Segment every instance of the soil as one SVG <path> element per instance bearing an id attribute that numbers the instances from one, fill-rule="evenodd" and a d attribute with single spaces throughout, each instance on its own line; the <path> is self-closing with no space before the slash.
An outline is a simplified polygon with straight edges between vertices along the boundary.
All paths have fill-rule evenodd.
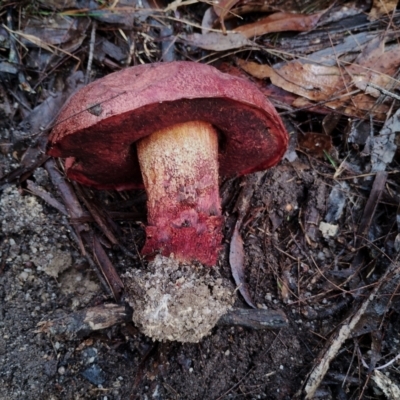
<path id="1" fill-rule="evenodd" d="M 60 341 L 36 331 L 39 321 L 52 320 L 76 310 L 108 300 L 90 269 L 69 237 L 69 229 L 66 219 L 35 197 L 28 194 L 22 195 L 14 186 L 4 190 L 1 199 L 3 273 L 1 280 L 1 398 L 8 399 L 78 399 L 174 398 L 197 399 L 231 398 L 239 389 L 244 397 L 282 399 L 294 394 L 291 390 L 301 384 L 301 372 L 313 355 L 311 348 L 319 342 L 308 336 L 302 325 L 306 324 L 294 309 L 289 314 L 292 326 L 280 331 L 254 331 L 239 327 L 218 327 L 207 337 L 198 344 L 154 343 L 131 326 L 119 326 L 73 341 Z M 283 305 L 276 287 L 273 270 L 266 271 L 268 264 L 277 265 L 281 255 L 273 249 L 274 236 L 255 236 L 250 233 L 246 243 L 246 272 L 254 300 L 262 307 L 278 308 Z M 263 197 L 283 208 L 282 178 L 288 179 L 295 169 L 279 167 L 273 174 L 269 173 L 255 194 L 256 208 L 263 204 Z M 122 273 L 130 261 L 109 253 Z M 250 226 L 265 228 L 267 215 L 264 211 Z M 227 247 L 221 259 L 224 273 L 230 276 L 226 260 Z M 294 192 L 291 186 L 286 195 L 287 200 L 293 199 Z M 245 306 L 237 295 L 236 305 Z M 46 176 L 45 171 L 39 168 L 40 174 Z"/>
<path id="2" fill-rule="evenodd" d="M 78 244 L 72 227 L 73 221 L 29 189 L 29 182 L 49 193 L 62 205 L 63 201 L 42 162 L 10 182 L 1 180 L 0 208 L 0 400 L 149 399 L 256 399 L 285 400 L 304 397 L 302 390 L 309 375 L 345 319 L 354 314 L 399 255 L 398 204 L 400 197 L 398 174 L 398 152 L 385 168 L 389 174 L 370 212 L 364 212 L 374 194 L 374 174 L 370 174 L 370 155 L 362 152 L 367 139 L 356 145 L 348 142 L 348 127 L 355 122 L 369 133 L 371 128 L 378 135 L 382 124 L 339 116 L 328 158 L 299 145 L 298 133 L 308 127 L 309 131 L 322 133 L 324 116 L 306 111 L 286 119 L 292 142 L 286 156 L 279 165 L 259 175 L 220 181 L 225 222 L 223 247 L 218 264 L 220 274 L 235 285 L 228 256 L 236 220 L 241 219 L 240 233 L 244 243 L 245 274 L 243 283 L 257 308 L 284 311 L 290 323 L 283 329 L 254 329 L 236 326 L 218 326 L 198 343 L 157 342 L 144 335 L 131 323 L 127 322 L 77 337 L 55 337 L 39 330 L 38 322 L 54 321 L 85 308 L 116 301 Z M 332 361 L 327 374 L 313 399 L 390 399 L 371 377 L 374 367 L 391 361 L 400 353 L 398 288 L 400 280 L 398 272 L 383 283 L 379 293 Z M 0 99 L 0 179 L 25 164 L 22 155 L 37 144 L 30 131 L 45 121 L 50 122 L 55 114 L 38 114 L 36 107 L 52 96 L 51 105 L 62 103 L 73 88 L 67 82 L 73 75 L 73 65 L 65 60 L 47 70 L 42 92 L 21 92 L 17 74 L 1 72 Z M 129 268 L 143 268 L 144 262 L 137 251 L 143 246 L 146 198 L 141 191 L 109 192 L 89 191 L 91 201 L 99 209 L 121 214 L 110 222 L 121 246 L 111 244 L 99 226 L 89 217 L 79 222 L 97 234 L 119 276 L 123 276 Z M 382 370 L 395 386 L 399 384 L 398 361 Z M 116 61 L 101 63 L 97 56 L 94 69 L 97 77 L 108 73 Z M 29 15 L 6 7 L 0 17 L 4 23 L 8 14 L 16 21 Z M 33 68 L 31 84 L 40 84 L 42 77 L 26 58 L 20 62 L 28 69 Z M 249 308 L 238 290 L 235 294 L 235 307 Z M 91 42 L 81 42 L 87 54 Z M 72 86 L 81 85 L 82 73 Z M 84 29 L 90 39 L 89 23 Z M 99 35 L 108 36 L 106 28 Z M 248 204 L 241 200 L 248 195 Z M 119 27 L 108 21 L 107 26 Z"/>

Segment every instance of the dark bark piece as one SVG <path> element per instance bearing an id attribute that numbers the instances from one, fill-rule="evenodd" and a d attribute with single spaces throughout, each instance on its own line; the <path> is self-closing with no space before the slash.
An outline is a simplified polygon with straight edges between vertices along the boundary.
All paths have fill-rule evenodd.
<path id="1" fill-rule="evenodd" d="M 288 327 L 288 320 L 285 314 L 281 311 L 261 309 L 234 309 L 221 317 L 217 324 L 217 325 L 221 325 L 242 326 L 247 328 L 259 330 L 260 329 L 278 329 Z"/>

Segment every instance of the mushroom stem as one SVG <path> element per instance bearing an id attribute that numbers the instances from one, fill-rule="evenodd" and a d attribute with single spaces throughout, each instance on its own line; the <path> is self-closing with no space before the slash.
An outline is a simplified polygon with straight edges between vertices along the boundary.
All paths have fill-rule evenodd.
<path id="1" fill-rule="evenodd" d="M 211 266 L 216 264 L 221 244 L 222 236 L 221 229 L 222 221 L 218 182 L 218 136 L 211 124 L 199 120 L 175 125 L 153 133 L 149 136 L 140 140 L 137 145 L 138 158 L 146 191 L 148 196 L 148 225 L 146 229 L 146 243 L 141 253 L 148 255 L 159 253 L 168 257 L 172 255 L 176 260 L 184 262 L 198 261 L 205 265 Z"/>

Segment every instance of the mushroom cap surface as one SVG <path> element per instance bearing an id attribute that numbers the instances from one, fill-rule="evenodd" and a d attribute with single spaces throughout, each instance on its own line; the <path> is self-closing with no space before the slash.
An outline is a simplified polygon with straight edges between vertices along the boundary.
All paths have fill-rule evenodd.
<path id="1" fill-rule="evenodd" d="M 242 78 L 222 73 L 214 67 L 193 62 L 179 61 L 170 63 L 156 63 L 131 67 L 108 75 L 86 86 L 71 97 L 60 112 L 49 141 L 48 154 L 57 157 L 66 157 L 67 176 L 82 183 L 99 189 L 113 189 L 122 190 L 143 187 L 136 149 L 135 142 L 155 131 L 180 123 L 199 120 L 209 122 L 217 129 L 219 136 L 219 161 L 220 175 L 230 177 L 267 169 L 280 161 L 287 147 L 288 135 L 280 117 L 273 106 L 254 84 Z"/>

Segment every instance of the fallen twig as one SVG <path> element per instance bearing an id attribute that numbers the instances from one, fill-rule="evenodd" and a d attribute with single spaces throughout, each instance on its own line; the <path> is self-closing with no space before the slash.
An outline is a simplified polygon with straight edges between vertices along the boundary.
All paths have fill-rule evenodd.
<path id="1" fill-rule="evenodd" d="M 330 363 L 336 356 L 343 344 L 350 336 L 371 302 L 372 302 L 383 285 L 388 279 L 390 275 L 394 275 L 399 270 L 400 266 L 396 263 L 392 263 L 375 287 L 372 292 L 353 315 L 351 315 L 339 326 L 329 344 L 320 354 L 318 363 L 313 368 L 309 376 L 304 390 L 306 394 L 306 399 L 312 399 L 316 391 L 321 383 L 329 368 Z M 382 192 L 385 186 L 387 176 L 386 172 L 381 171 L 377 173 L 371 192 L 370 196 L 367 202 L 358 231 L 359 234 L 364 236 L 367 232 L 370 225 Z"/>
<path id="2" fill-rule="evenodd" d="M 370 304 L 375 298 L 384 283 L 394 275 L 400 271 L 400 264 L 396 262 L 391 264 L 385 273 L 381 278 L 372 292 L 361 305 L 355 313 L 347 318 L 338 328 L 332 339 L 330 341 L 328 346 L 319 354 L 319 362 L 314 367 L 309 375 L 304 391 L 306 395 L 305 400 L 313 399 L 315 393 L 322 381 L 329 368 L 331 362 L 336 356 L 343 344 L 351 335 L 353 331 Z"/>
<path id="3" fill-rule="evenodd" d="M 90 229 L 86 224 L 78 223 L 72 223 L 77 236 L 79 245 L 81 249 L 82 254 L 86 255 L 84 244 L 90 248 L 96 263 L 99 267 L 104 278 L 115 299 L 119 299 L 124 286 L 115 269 L 101 245 L 97 236 Z M 65 204 L 69 217 L 74 219 L 83 217 L 84 212 L 72 188 L 64 179 L 58 170 L 54 159 L 50 159 L 45 163 L 45 167 L 53 183 L 58 190 Z"/>
<path id="4" fill-rule="evenodd" d="M 55 199 L 53 195 L 34 183 L 33 181 L 29 180 L 27 180 L 27 189 L 33 194 L 42 199 L 47 203 L 56 209 L 64 215 L 68 216 L 68 213 L 66 209 L 63 204 L 62 204 L 57 200 Z"/>
<path id="5" fill-rule="evenodd" d="M 354 247 L 359 249 L 354 258 L 351 265 L 352 270 L 356 271 L 362 266 L 364 259 L 364 254 L 362 250 L 365 240 L 364 238 L 369 230 L 376 208 L 378 204 L 386 183 L 388 173 L 384 171 L 379 171 L 376 175 L 368 200 L 365 206 L 364 210 L 357 232 L 357 238 L 356 236 Z"/>
<path id="6" fill-rule="evenodd" d="M 103 304 L 98 306 L 78 311 L 50 321 L 41 321 L 38 325 L 37 333 L 48 333 L 56 337 L 66 338 L 70 340 L 87 335 L 94 331 L 108 328 L 112 326 L 126 322 L 132 322 L 132 309 L 127 305 L 107 304 Z M 279 329 L 288 326 L 288 321 L 283 312 L 271 310 L 259 309 L 234 309 L 222 316 L 216 325 L 223 326 L 241 326 L 252 329 Z"/>

